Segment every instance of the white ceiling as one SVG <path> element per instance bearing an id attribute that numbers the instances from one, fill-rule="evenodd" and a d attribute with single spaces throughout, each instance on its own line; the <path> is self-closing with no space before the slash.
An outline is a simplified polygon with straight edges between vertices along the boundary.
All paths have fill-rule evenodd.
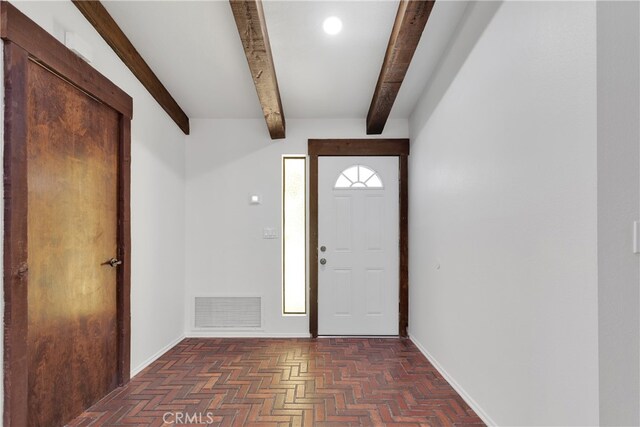
<path id="1" fill-rule="evenodd" d="M 268 0 L 263 2 L 285 117 L 290 118 L 362 118 L 366 116 L 382 62 L 397 8 L 397 1 L 326 1 L 322 0 L 290 1 Z M 228 1 L 105 1 L 106 8 L 190 118 L 260 118 L 262 114 Z M 462 16 L 467 2 L 439 1 L 435 6 L 391 114 L 394 118 L 409 116 Z M 322 29 L 323 19 L 333 15 L 340 17 L 344 23 L 342 32 L 335 36 L 326 35 Z"/>

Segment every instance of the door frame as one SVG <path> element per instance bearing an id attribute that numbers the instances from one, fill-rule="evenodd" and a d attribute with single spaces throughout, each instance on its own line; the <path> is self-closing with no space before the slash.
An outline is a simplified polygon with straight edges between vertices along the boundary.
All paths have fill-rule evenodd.
<path id="1" fill-rule="evenodd" d="M 399 307 L 399 336 L 407 338 L 409 300 L 408 249 L 408 158 L 410 150 L 410 139 L 308 139 L 309 168 L 309 211 L 310 242 L 309 269 L 310 280 L 309 295 L 309 332 L 315 339 L 318 335 L 318 165 L 318 158 L 322 156 L 397 156 L 399 160 Z"/>
<path id="2" fill-rule="evenodd" d="M 118 256 L 123 262 L 117 273 L 117 286 L 118 386 L 127 383 L 130 378 L 130 285 L 131 263 L 130 218 L 130 127 L 132 115 L 132 98 L 9 3 L 3 0 L 0 4 L 0 37 L 4 42 L 4 92 L 5 100 L 4 123 L 4 210 L 3 272 L 4 304 L 4 425 L 18 427 L 28 425 L 28 354 L 27 341 L 28 305 L 27 212 L 28 208 L 27 165 L 27 66 L 30 61 L 47 69 L 90 96 L 115 110 L 119 115 L 118 180 Z"/>

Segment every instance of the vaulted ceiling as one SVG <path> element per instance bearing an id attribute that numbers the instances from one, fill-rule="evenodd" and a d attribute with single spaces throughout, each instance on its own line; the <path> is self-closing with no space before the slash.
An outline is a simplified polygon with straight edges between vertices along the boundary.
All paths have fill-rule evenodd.
<path id="1" fill-rule="evenodd" d="M 397 1 L 326 1 L 320 0 L 288 1 L 264 0 L 263 5 L 284 112 L 288 118 L 366 118 L 398 7 Z M 159 78 L 190 118 L 259 118 L 263 116 L 232 12 L 228 1 L 104 1 L 104 6 Z M 438 1 L 435 5 L 392 110 L 391 117 L 405 118 L 410 115 L 461 19 L 467 4 L 459 1 Z M 333 37 L 322 31 L 322 21 L 328 16 L 338 16 L 343 22 L 343 31 Z"/>

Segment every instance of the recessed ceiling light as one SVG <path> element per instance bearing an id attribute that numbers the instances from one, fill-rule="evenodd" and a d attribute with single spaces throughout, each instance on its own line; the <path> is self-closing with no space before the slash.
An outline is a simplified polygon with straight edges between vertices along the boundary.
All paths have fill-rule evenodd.
<path id="1" fill-rule="evenodd" d="M 339 33 L 342 29 L 342 21 L 337 17 L 333 16 L 325 19 L 323 23 L 323 28 L 326 33 L 330 35 L 335 35 Z"/>

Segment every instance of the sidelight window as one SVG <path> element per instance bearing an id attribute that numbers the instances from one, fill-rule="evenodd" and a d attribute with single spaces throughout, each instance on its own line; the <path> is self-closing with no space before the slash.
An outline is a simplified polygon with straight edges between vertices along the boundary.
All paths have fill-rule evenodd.
<path id="1" fill-rule="evenodd" d="M 283 238 L 282 242 L 283 276 L 283 314 L 306 314 L 306 158 L 297 156 L 284 156 L 283 161 L 283 209 L 282 220 Z"/>

